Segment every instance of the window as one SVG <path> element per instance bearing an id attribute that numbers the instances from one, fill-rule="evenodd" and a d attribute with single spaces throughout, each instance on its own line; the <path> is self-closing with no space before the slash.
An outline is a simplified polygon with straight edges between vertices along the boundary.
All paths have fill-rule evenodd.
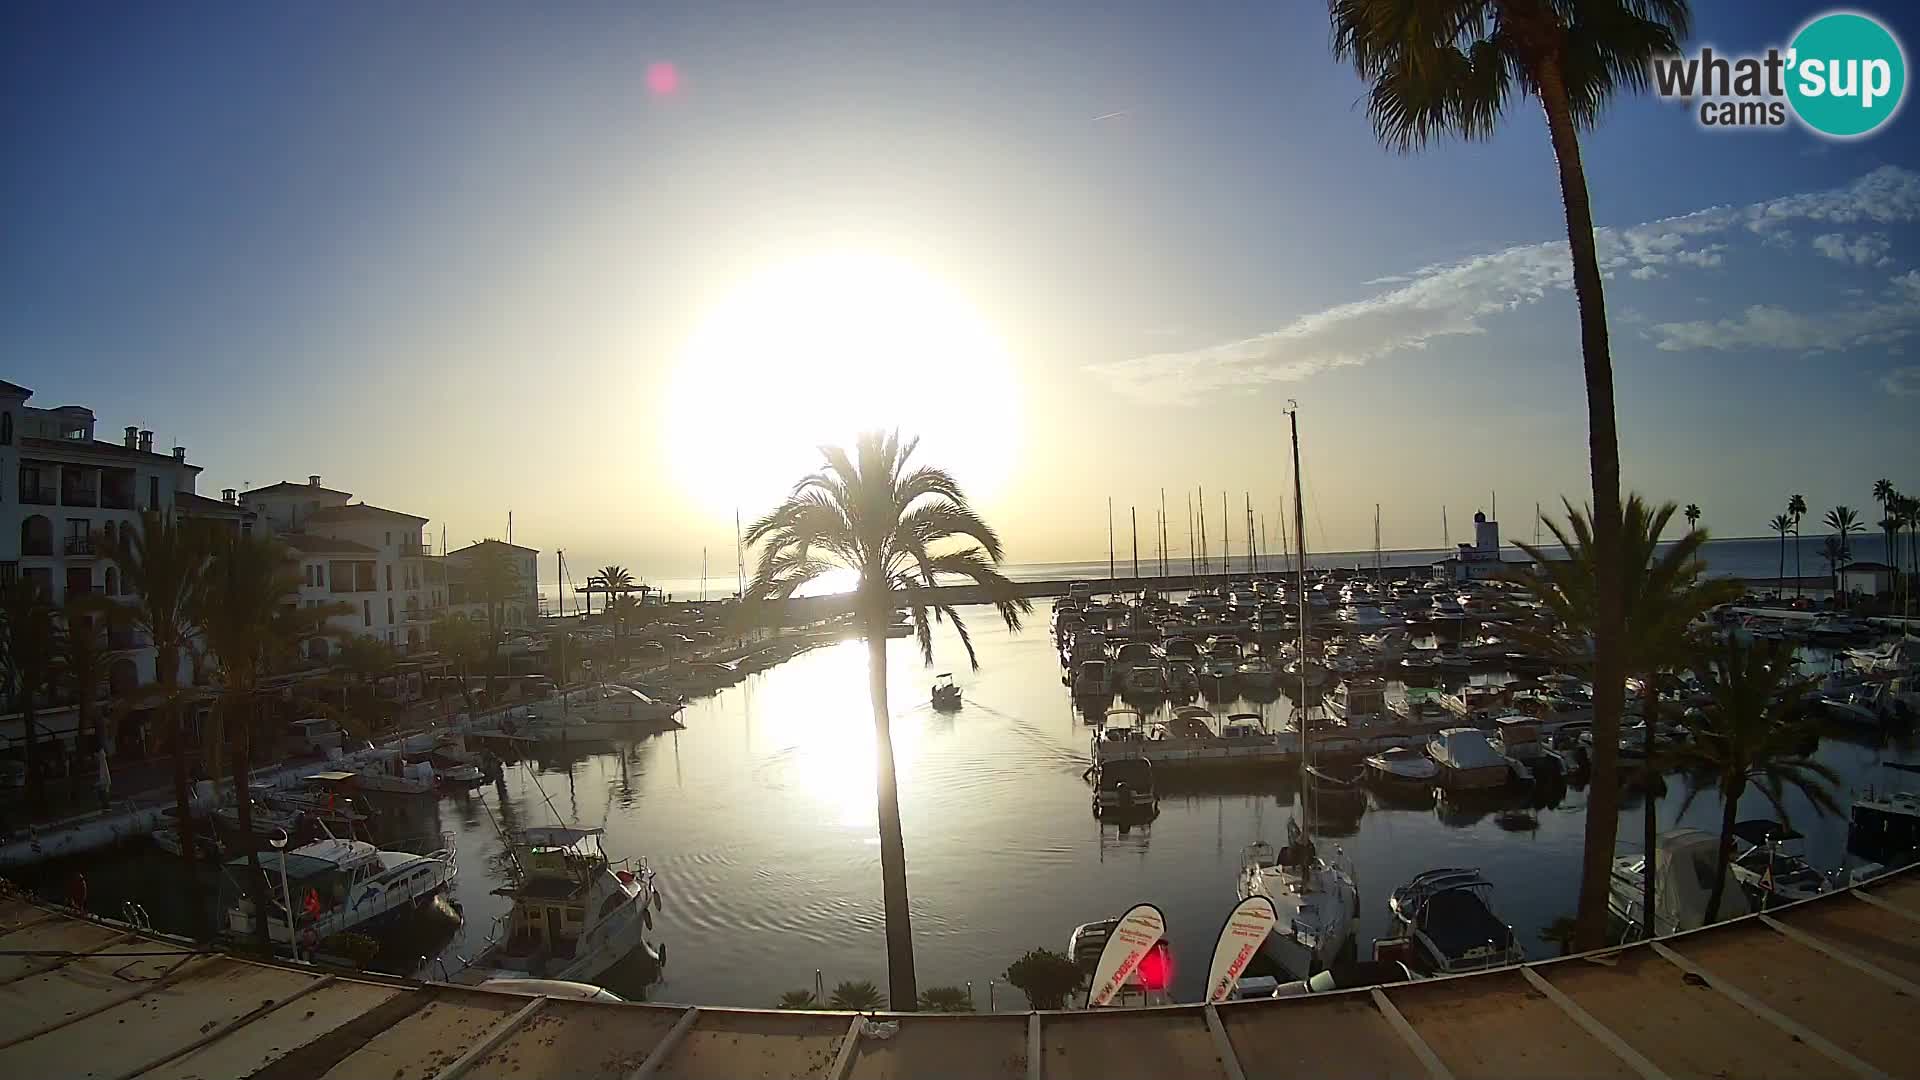
<path id="1" fill-rule="evenodd" d="M 118 585 L 117 572 L 114 567 L 109 566 L 105 572 L 105 593 L 110 596 L 118 595 Z"/>
<path id="2" fill-rule="evenodd" d="M 0 414 L 0 445 L 13 445 L 13 417 L 10 411 Z"/>
<path id="3" fill-rule="evenodd" d="M 363 599 L 363 622 L 365 626 L 370 627 L 372 619 L 371 614 L 370 599 Z"/>
<path id="4" fill-rule="evenodd" d="M 158 476 L 149 476 L 149 510 L 160 510 L 160 489 Z"/>
<path id="5" fill-rule="evenodd" d="M 387 623 L 391 624 L 395 621 L 394 610 L 394 603 L 393 598 L 389 596 L 386 601 L 387 609 Z"/>
<path id="6" fill-rule="evenodd" d="M 392 533 L 389 531 L 384 534 L 384 543 L 387 547 L 392 545 Z"/>
<path id="7" fill-rule="evenodd" d="M 389 591 L 393 590 L 393 576 L 392 572 L 393 568 L 389 563 L 385 568 L 385 588 Z"/>

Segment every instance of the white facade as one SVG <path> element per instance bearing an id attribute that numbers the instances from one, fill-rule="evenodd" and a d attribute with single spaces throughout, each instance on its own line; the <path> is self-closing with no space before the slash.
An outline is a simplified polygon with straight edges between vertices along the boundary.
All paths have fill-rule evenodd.
<path id="1" fill-rule="evenodd" d="M 539 550 L 488 539 L 448 553 L 445 559 L 449 606 L 454 613 L 483 622 L 487 619 L 486 604 L 468 586 L 468 570 L 474 557 L 480 552 L 489 548 L 504 550 L 516 570 L 519 585 L 516 594 L 502 605 L 501 620 L 504 628 L 532 627 L 539 616 L 537 565 Z"/>
<path id="2" fill-rule="evenodd" d="M 1894 572 L 1892 567 L 1886 564 L 1874 562 L 1857 562 L 1849 565 L 1837 574 L 1840 592 L 1871 597 L 1891 592 L 1893 588 Z"/>
<path id="3" fill-rule="evenodd" d="M 143 511 L 244 520 L 244 514 L 194 493 L 200 467 L 187 463 L 185 447 L 173 447 L 168 455 L 152 451 L 153 432 L 127 426 L 119 443 L 96 440 L 93 411 L 78 405 L 41 409 L 27 405 L 32 390 L 0 381 L 0 581 L 23 579 L 40 582 L 54 605 L 82 592 L 129 598 L 116 566 L 103 555 L 105 540 L 123 529 L 137 528 Z M 156 680 L 154 651 L 132 632 L 115 631 L 112 643 L 121 653 L 111 662 L 110 682 L 118 693 Z M 190 665 L 183 659 L 182 679 L 190 678 Z"/>
<path id="4" fill-rule="evenodd" d="M 1456 554 L 1431 565 L 1432 579 L 1437 582 L 1463 582 L 1473 580 L 1489 580 L 1501 577 L 1507 572 L 1508 566 L 1502 559 L 1500 552 L 1500 536 L 1498 522 L 1487 518 L 1484 512 L 1477 512 L 1474 517 L 1475 544 L 1458 544 Z"/>

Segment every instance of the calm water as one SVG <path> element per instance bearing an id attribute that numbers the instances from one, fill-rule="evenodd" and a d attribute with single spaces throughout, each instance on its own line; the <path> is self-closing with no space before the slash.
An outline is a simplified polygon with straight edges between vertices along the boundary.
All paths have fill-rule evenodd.
<path id="1" fill-rule="evenodd" d="M 454 832 L 463 870 L 454 891 L 467 916 L 445 956 L 473 955 L 507 901 L 489 892 L 502 883 L 493 820 L 512 826 L 560 821 L 605 826 L 611 855 L 649 857 L 665 899 L 654 937 L 670 949 L 664 978 L 647 992 L 655 1000 L 770 1007 L 784 989 L 810 986 L 817 967 L 829 986 L 843 979 L 885 980 L 864 645 L 850 642 L 813 651 L 689 707 L 682 732 L 510 768 L 500 782 L 418 809 L 410 830 Z M 956 673 L 967 699 L 957 714 L 936 714 L 924 703 L 932 672 L 965 668 L 964 652 L 947 627 L 937 639 L 938 667 L 923 669 L 910 639 L 889 641 L 888 661 L 921 987 L 971 981 L 984 1009 L 987 983 L 1030 947 L 1063 948 L 1072 927 L 1149 899 L 1166 911 L 1177 957 L 1176 994 L 1190 1000 L 1200 995 L 1206 956 L 1233 897 L 1240 852 L 1253 840 L 1283 841 L 1294 795 L 1286 779 L 1168 795 L 1151 824 L 1123 829 L 1092 818 L 1084 771 L 1089 728 L 1066 697 L 1042 604 L 1028 629 L 1012 636 L 981 612 L 972 620 L 982 670 Z M 1361 953 L 1387 928 L 1387 894 L 1418 871 L 1442 865 L 1479 866 L 1495 884 L 1498 908 L 1535 956 L 1553 950 L 1536 935 L 1549 921 L 1574 911 L 1586 792 L 1572 788 L 1536 806 L 1525 800 L 1468 808 L 1367 804 L 1327 824 L 1357 868 L 1362 900 Z M 116 912 L 120 892 L 141 895 L 159 923 L 168 919 L 169 896 L 153 897 L 160 860 L 122 857 L 91 869 L 96 908 Z M 1819 820 L 1797 801 L 1792 812 L 1816 864 L 1839 865 L 1844 853 L 1845 819 Z M 1828 739 L 1818 753 L 1858 787 L 1874 781 L 1874 748 Z M 1688 823 L 1714 828 L 1718 811 L 1710 793 L 1690 809 Z M 1622 848 L 1638 847 L 1638 806 L 1622 816 Z M 1257 708 L 1278 722 L 1290 707 L 1284 698 Z M 997 1006 L 1020 1008 L 1019 995 L 1002 986 Z M 1662 827 L 1673 823 L 1678 794 L 1662 806 Z"/>

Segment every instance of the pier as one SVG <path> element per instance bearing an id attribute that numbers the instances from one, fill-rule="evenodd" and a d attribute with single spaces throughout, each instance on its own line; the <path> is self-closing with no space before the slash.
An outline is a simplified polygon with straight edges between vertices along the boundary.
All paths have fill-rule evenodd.
<path id="1" fill-rule="evenodd" d="M 240 1076 L 266 1080 L 373 1077 L 418 1080 L 562 1076 L 611 1080 L 806 1076 L 834 1080 L 940 1075 L 1064 1080 L 1075 1077 L 1459 1077 L 1555 1075 L 1646 1077 L 1914 1075 L 1911 1023 L 1920 993 L 1920 873 L 1909 870 L 1793 905 L 1645 943 L 1462 976 L 1289 998 L 1143 1009 L 942 1015 L 763 1010 L 549 998 L 247 958 L 15 898 L 0 900 L 0 1064 L 10 1076 L 88 1075 L 123 1079 Z"/>

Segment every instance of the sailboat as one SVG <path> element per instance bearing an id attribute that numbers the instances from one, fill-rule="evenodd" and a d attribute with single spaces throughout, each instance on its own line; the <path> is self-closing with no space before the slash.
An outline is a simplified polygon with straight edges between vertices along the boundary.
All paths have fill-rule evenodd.
<path id="1" fill-rule="evenodd" d="M 1306 731 L 1307 676 L 1304 664 L 1300 672 L 1301 811 L 1288 825 L 1288 843 L 1278 851 L 1263 840 L 1247 847 L 1236 889 L 1241 900 L 1258 894 L 1273 901 L 1278 918 L 1263 947 L 1270 959 L 1294 978 L 1304 979 L 1331 968 L 1352 941 L 1358 919 L 1359 896 L 1351 865 L 1337 847 L 1331 860 L 1318 851 L 1312 839 L 1314 801 L 1311 779 L 1313 742 Z M 1298 648 L 1305 655 L 1308 617 L 1305 582 L 1305 532 L 1302 512 L 1297 404 L 1289 400 L 1287 409 L 1292 433 L 1296 518 L 1297 556 L 1295 598 L 1300 605 Z"/>

